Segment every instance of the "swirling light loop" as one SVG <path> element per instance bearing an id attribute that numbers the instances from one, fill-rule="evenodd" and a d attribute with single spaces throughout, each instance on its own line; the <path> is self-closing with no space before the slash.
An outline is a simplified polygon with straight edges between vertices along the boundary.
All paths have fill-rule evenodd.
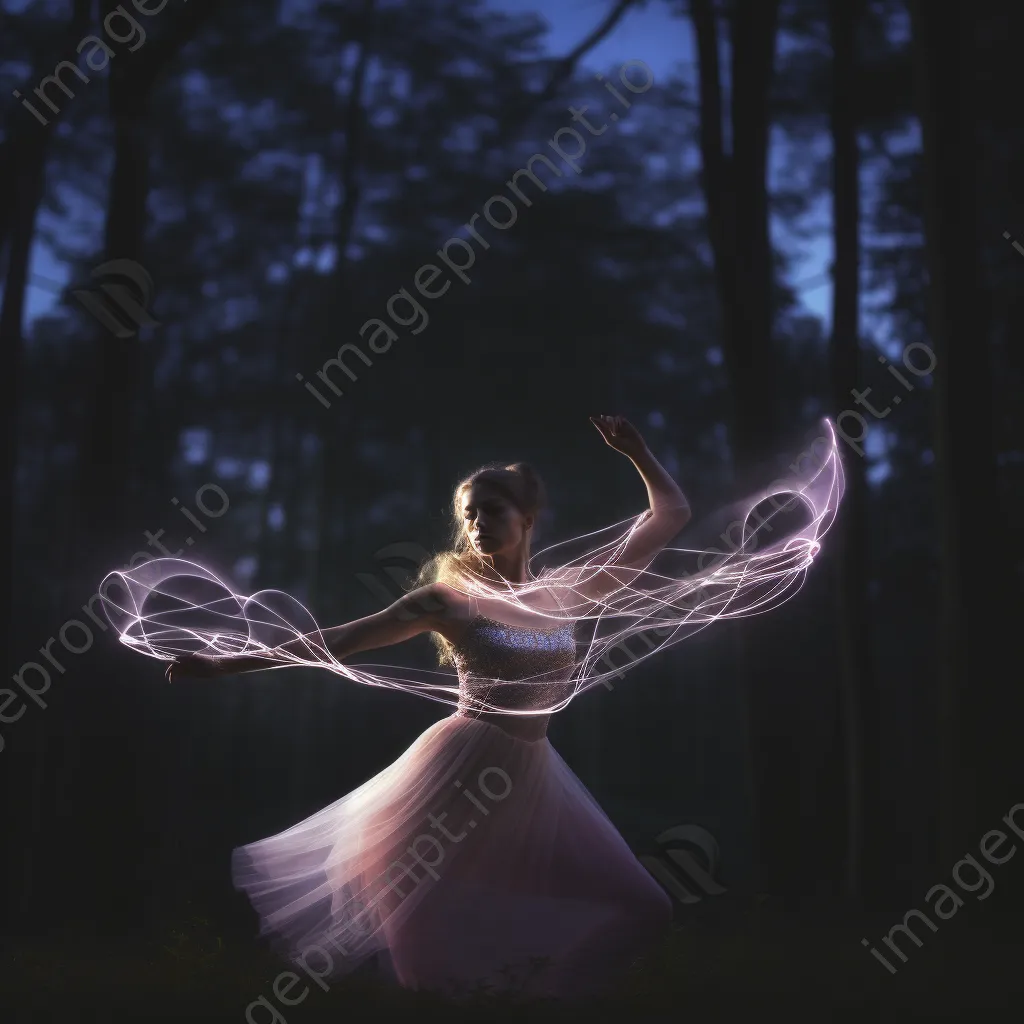
<path id="1" fill-rule="evenodd" d="M 644 567 L 618 565 L 617 560 L 649 512 L 544 549 L 531 558 L 531 567 L 561 548 L 590 543 L 580 556 L 533 574 L 527 583 L 496 582 L 468 573 L 456 587 L 469 596 L 559 621 L 577 622 L 577 659 L 565 696 L 549 705 L 513 710 L 475 697 L 472 710 L 509 715 L 550 714 L 565 708 L 578 694 L 630 671 L 656 653 L 720 621 L 742 618 L 778 607 L 798 592 L 842 501 L 844 481 L 834 426 L 826 420 L 828 447 L 808 477 L 795 476 L 747 500 L 733 525 L 740 526 L 741 543 L 732 553 L 667 546 Z M 269 660 L 271 667 L 305 666 L 323 668 L 354 683 L 402 690 L 453 706 L 460 703 L 460 682 L 453 671 L 412 669 L 389 665 L 347 666 L 334 657 L 314 616 L 298 601 L 278 589 L 242 595 L 204 566 L 186 559 L 159 557 L 132 569 L 108 574 L 99 588 L 104 608 L 122 643 L 147 656 L 166 661 L 193 654 L 229 659 L 256 656 Z M 758 539 L 773 531 L 772 522 L 801 502 L 808 522 L 762 547 Z M 649 650 L 616 665 L 611 654 L 642 633 Z M 540 610 L 530 596 L 542 590 L 557 597 L 561 611 Z M 599 598 L 585 588 L 605 573 L 615 584 Z M 773 509 L 766 517 L 755 513 L 766 501 Z M 719 562 L 704 569 L 701 562 L 711 553 Z M 595 545 L 591 540 L 611 532 L 613 540 Z M 124 594 L 116 599 L 109 594 L 116 585 Z M 697 571 L 683 570 L 696 557 Z"/>

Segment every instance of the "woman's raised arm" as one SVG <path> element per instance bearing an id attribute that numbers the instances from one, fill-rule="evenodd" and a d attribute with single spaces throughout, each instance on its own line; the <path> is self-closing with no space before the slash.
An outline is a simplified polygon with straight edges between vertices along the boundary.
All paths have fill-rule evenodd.
<path id="1" fill-rule="evenodd" d="M 401 643 L 422 633 L 438 629 L 448 617 L 451 609 L 449 592 L 441 585 L 435 583 L 413 590 L 382 611 L 321 631 L 320 635 L 331 655 L 338 661 L 363 651 Z M 279 655 L 292 655 L 301 660 L 309 656 L 309 642 L 301 637 L 281 645 L 264 655 L 211 657 L 187 656 L 170 663 L 164 673 L 170 683 L 185 677 L 207 678 L 288 666 L 289 661 Z M 319 643 L 317 634 L 309 634 L 309 641 Z"/>
<path id="2" fill-rule="evenodd" d="M 570 588 L 574 593 L 586 599 L 597 601 L 633 582 L 637 577 L 691 519 L 690 505 L 678 485 L 650 451 L 638 430 L 622 416 L 601 416 L 590 418 L 609 446 L 629 458 L 639 473 L 648 491 L 649 506 L 618 555 L 593 577 Z"/>

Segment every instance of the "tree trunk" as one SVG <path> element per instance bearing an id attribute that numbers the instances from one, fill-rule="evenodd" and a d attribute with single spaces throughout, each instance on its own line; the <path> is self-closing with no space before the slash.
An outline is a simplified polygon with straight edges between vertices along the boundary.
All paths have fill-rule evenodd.
<path id="1" fill-rule="evenodd" d="M 4 420 L 3 463 L 0 472 L 2 492 L 3 540 L 0 578 L 13 602 L 15 528 L 18 517 L 18 469 L 25 302 L 37 216 L 44 196 L 46 163 L 54 120 L 45 125 L 38 123 L 30 112 L 17 105 L 12 109 L 0 155 L 0 264 L 6 250 L 6 273 L 0 316 L 0 350 L 3 360 L 0 397 Z M 60 47 L 60 58 L 71 52 L 88 27 L 91 0 L 75 0 L 65 39 Z M 20 905 L 23 910 L 36 895 L 37 874 L 29 866 L 38 858 L 34 835 L 27 838 Z M 41 792 L 45 738 L 40 735 L 36 740 L 30 813 L 36 821 L 42 804 Z M 16 665 L 14 620 L 9 613 L 0 627 L 0 644 L 5 665 Z M 45 72 L 42 68 L 55 66 L 51 52 L 34 67 L 31 80 L 38 82 Z"/>
<path id="2" fill-rule="evenodd" d="M 846 787 L 846 848 L 841 890 L 849 900 L 859 900 L 877 876 L 877 842 L 873 840 L 882 812 L 879 795 L 879 704 L 871 649 L 867 528 L 868 495 L 864 459 L 846 461 L 847 491 L 836 546 L 836 592 L 839 644 L 839 684 Z M 833 57 L 831 128 L 833 151 L 833 180 L 834 280 L 831 354 L 835 409 L 848 407 L 851 393 L 862 387 L 863 371 L 859 333 L 860 211 L 859 150 L 855 101 L 859 85 L 856 69 L 856 39 L 861 14 L 858 3 L 848 0 L 830 0 L 830 17 Z"/>
<path id="3" fill-rule="evenodd" d="M 987 813 L 992 796 L 1003 791 L 1016 774 L 1008 764 L 989 763 L 988 778 L 979 777 L 979 756 L 983 746 L 996 761 L 1008 756 L 1020 743 L 1000 743 L 999 732 L 1009 726 L 1000 716 L 1001 688 L 1020 685 L 993 657 L 1004 593 L 991 571 L 986 539 L 997 534 L 998 489 L 996 483 L 990 342 L 990 318 L 980 277 L 980 251 L 976 228 L 978 142 L 974 117 L 976 78 L 975 12 L 969 10 L 954 18 L 929 4 L 910 2 L 918 105 L 924 146 L 926 251 L 929 280 L 929 313 L 935 357 L 920 347 L 904 361 L 922 369 L 934 360 L 935 459 L 941 576 L 937 630 L 938 660 L 937 810 L 939 823 L 937 863 L 946 868 L 960 856 L 965 842 L 976 843 L 974 812 Z"/>
<path id="4" fill-rule="evenodd" d="M 48 118 L 49 109 L 23 87 L 21 100 L 35 107 L 38 116 L 20 103 L 11 105 L 0 148 L 0 270 L 3 266 L 3 255 L 19 220 L 24 217 L 25 187 L 34 188 L 41 183 L 50 134 L 55 126 L 58 115 Z M 37 83 L 61 60 L 74 53 L 76 45 L 87 31 L 90 19 L 92 0 L 74 0 L 64 39 L 57 46 L 58 58 L 50 51 L 32 57 L 32 69 L 28 81 Z"/>
<path id="5" fill-rule="evenodd" d="M 24 352 L 23 331 L 26 291 L 37 215 L 43 198 L 46 156 L 49 137 L 43 128 L 22 140 L 22 147 L 15 156 L 14 190 L 18 205 L 13 210 L 9 237 L 8 268 L 0 311 L 0 350 L 3 354 L 2 397 L 5 424 L 3 479 L 4 536 L 12 539 L 17 518 L 17 478 L 20 405 L 20 383 Z M 13 582 L 13 544 L 4 540 L 2 576 L 9 588 Z"/>
<path id="6" fill-rule="evenodd" d="M 346 329 L 351 319 L 349 315 L 350 297 L 347 251 L 353 237 L 362 191 L 360 169 L 366 125 L 366 115 L 363 104 L 374 19 L 375 0 L 364 0 L 358 31 L 360 50 L 349 90 L 345 119 L 345 144 L 340 176 L 343 197 L 336 216 L 335 244 L 337 255 L 333 284 L 333 314 L 326 319 L 330 327 Z M 310 566 L 310 593 L 314 608 L 322 610 L 329 599 L 329 591 L 336 586 L 337 566 L 335 534 L 339 533 L 335 498 L 338 492 L 339 478 L 345 472 L 340 439 L 344 434 L 351 442 L 354 419 L 343 404 L 338 412 L 330 411 L 318 417 L 320 468 L 315 508 L 315 543 Z"/>
<path id="7" fill-rule="evenodd" d="M 139 487 L 134 475 L 141 469 L 141 453 L 135 450 L 136 416 L 140 408 L 138 393 L 141 364 L 138 337 L 119 338 L 105 328 L 98 336 L 98 369 L 94 387 L 94 404 L 81 461 L 81 490 L 83 498 L 82 536 L 96 564 L 85 567 L 89 573 L 117 558 L 126 534 L 140 531 L 135 513 Z M 145 61 L 112 61 L 109 72 L 109 105 L 114 124 L 115 152 L 105 221 L 104 260 L 129 260 L 142 264 L 146 231 L 150 152 L 149 125 L 151 98 L 159 76 L 223 0 L 210 0 L 184 10 L 167 30 L 147 48 Z M 119 7 L 115 0 L 103 0 L 102 14 L 109 15 Z"/>
<path id="8" fill-rule="evenodd" d="M 773 74 L 778 12 L 778 0 L 737 0 L 732 21 L 732 165 L 731 182 L 733 205 L 730 240 L 735 268 L 733 331 L 726 338 L 726 357 L 736 399 L 734 437 L 736 460 L 741 470 L 766 469 L 765 460 L 774 455 L 776 416 L 773 399 L 772 343 L 774 274 L 769 228 L 769 205 L 767 185 L 769 126 L 768 100 Z"/>
<path id="9" fill-rule="evenodd" d="M 138 337 L 116 337 L 102 327 L 98 343 L 99 353 L 97 389 L 84 460 L 88 481 L 82 521 L 83 529 L 105 556 L 111 556 L 128 533 L 137 534 L 134 500 L 135 474 L 140 464 L 134 446 L 140 362 Z M 141 264 L 145 236 L 149 149 L 144 98 L 125 94 L 124 78 L 112 70 L 110 84 L 115 130 L 115 156 L 107 212 L 104 248 L 104 261 L 127 259 Z"/>
<path id="10" fill-rule="evenodd" d="M 89 553 L 77 568 L 85 587 L 95 587 L 104 573 L 124 563 L 137 545 L 127 537 L 138 538 L 145 526 L 141 512 L 142 457 L 138 416 L 153 413 L 139 398 L 141 375 L 140 340 L 137 336 L 119 337 L 106 325 L 97 332 L 97 371 L 91 387 L 93 403 L 80 456 L 78 489 L 81 506 L 79 551 Z M 114 126 L 114 158 L 104 226 L 104 262 L 123 260 L 143 265 L 150 184 L 150 106 L 158 75 L 167 67 L 222 0 L 211 0 L 185 8 L 160 36 L 149 43 L 143 60 L 112 60 L 108 73 L 109 107 Z M 81 744 L 78 732 L 69 738 L 59 773 L 61 784 L 77 775 Z M 87 721 L 95 693 L 70 699 L 65 713 L 79 721 Z M 115 0 L 102 0 L 101 15 L 108 16 L 119 7 Z M 108 865 L 86 859 L 86 868 L 102 876 Z M 129 748 L 122 744 L 116 752 L 130 758 Z"/>
<path id="11" fill-rule="evenodd" d="M 771 383 L 772 286 L 773 272 L 768 213 L 767 154 L 769 124 L 767 98 L 773 72 L 778 5 L 776 1 L 737 0 L 732 24 L 732 88 L 731 92 L 732 154 L 725 152 L 717 17 L 712 0 L 694 0 L 691 7 L 698 47 L 700 85 L 702 176 L 719 302 L 724 356 L 732 391 L 732 447 L 736 467 L 741 473 L 759 468 L 772 449 L 775 414 Z"/>
<path id="12" fill-rule="evenodd" d="M 769 125 L 768 99 L 773 73 L 778 13 L 778 0 L 736 0 L 732 15 L 731 154 L 725 152 L 717 12 L 713 0 L 692 0 L 691 9 L 698 50 L 700 93 L 700 138 L 703 184 L 719 304 L 722 344 L 731 393 L 731 442 L 735 473 L 749 482 L 757 472 L 767 469 L 775 421 L 771 366 L 773 266 L 768 217 L 767 165 Z M 766 657 L 765 631 L 755 619 L 745 622 L 734 647 L 740 677 L 744 683 L 749 782 L 753 804 L 758 888 L 779 890 L 785 887 L 792 843 L 786 807 L 795 816 L 791 797 L 795 785 L 787 764 L 790 744 L 777 720 L 777 695 L 766 693 L 762 665 Z"/>
<path id="13" fill-rule="evenodd" d="M 26 294 L 37 217 L 44 193 L 46 162 L 54 119 L 45 126 L 36 121 L 30 112 L 15 105 L 8 121 L 5 140 L 0 145 L 0 259 L 6 253 L 6 274 L 0 311 L 0 351 L 3 357 L 2 390 L 0 397 L 4 418 L 4 462 L 0 472 L 2 479 L 4 524 L 6 535 L 12 535 L 17 514 L 16 495 L 21 370 L 24 352 L 23 332 Z M 76 0 L 64 43 L 60 49 L 61 56 L 72 50 L 88 26 L 91 0 Z M 5 543 L 1 578 L 10 581 L 13 573 L 12 546 Z M 37 81 L 43 76 L 38 67 L 53 67 L 52 54 L 48 54 L 33 72 L 32 78 Z"/>

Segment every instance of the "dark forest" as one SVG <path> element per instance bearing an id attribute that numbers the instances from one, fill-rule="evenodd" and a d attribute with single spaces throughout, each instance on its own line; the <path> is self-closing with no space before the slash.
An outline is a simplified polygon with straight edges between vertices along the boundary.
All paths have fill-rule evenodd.
<path id="1" fill-rule="evenodd" d="M 0 694 L 0 1020 L 198 1020 L 304 1024 L 372 1013 L 513 1021 L 582 1012 L 653 1021 L 762 1012 L 823 1021 L 974 1020 L 1020 1005 L 1024 847 L 1023 698 L 1018 650 L 1024 558 L 1015 547 L 1024 496 L 1024 138 L 1018 108 L 1024 10 L 1004 0 L 950 6 L 916 0 L 552 0 L 534 5 L 460 0 L 0 0 L 0 329 L 6 574 L 12 599 L 0 633 L 7 673 Z M 584 695 L 551 719 L 550 740 L 675 902 L 672 932 L 595 1011 L 479 992 L 468 1007 L 392 986 L 370 969 L 284 1002 L 273 994 L 283 965 L 258 937 L 254 912 L 230 882 L 231 851 L 310 815 L 390 765 L 445 709 L 309 668 L 167 685 L 161 666 L 120 645 L 96 591 L 105 574 L 180 551 L 248 593 L 275 587 L 298 599 L 327 627 L 378 612 L 408 590 L 422 562 L 449 541 L 453 487 L 484 462 L 529 460 L 548 484 L 539 547 L 620 521 L 644 510 L 644 488 L 587 422 L 601 412 L 627 416 L 687 495 L 695 516 L 679 543 L 715 545 L 715 512 L 780 475 L 830 418 L 838 428 L 847 492 L 800 593 L 771 614 L 718 624 Z M 428 637 L 356 661 L 435 665 Z"/>

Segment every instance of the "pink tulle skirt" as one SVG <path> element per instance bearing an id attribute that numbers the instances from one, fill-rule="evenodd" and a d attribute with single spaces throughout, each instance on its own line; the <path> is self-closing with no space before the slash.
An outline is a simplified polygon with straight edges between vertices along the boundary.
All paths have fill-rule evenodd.
<path id="1" fill-rule="evenodd" d="M 354 791 L 284 832 L 234 851 L 233 874 L 236 887 L 246 892 L 260 917 L 262 932 L 309 975 L 329 980 L 344 975 L 373 955 L 382 956 L 397 981 L 407 988 L 440 990 L 456 996 L 482 990 L 511 990 L 565 998 L 596 994 L 669 926 L 672 902 L 632 853 L 603 811 L 547 740 L 520 738 L 493 723 L 456 714 L 431 725 L 394 763 Z"/>

